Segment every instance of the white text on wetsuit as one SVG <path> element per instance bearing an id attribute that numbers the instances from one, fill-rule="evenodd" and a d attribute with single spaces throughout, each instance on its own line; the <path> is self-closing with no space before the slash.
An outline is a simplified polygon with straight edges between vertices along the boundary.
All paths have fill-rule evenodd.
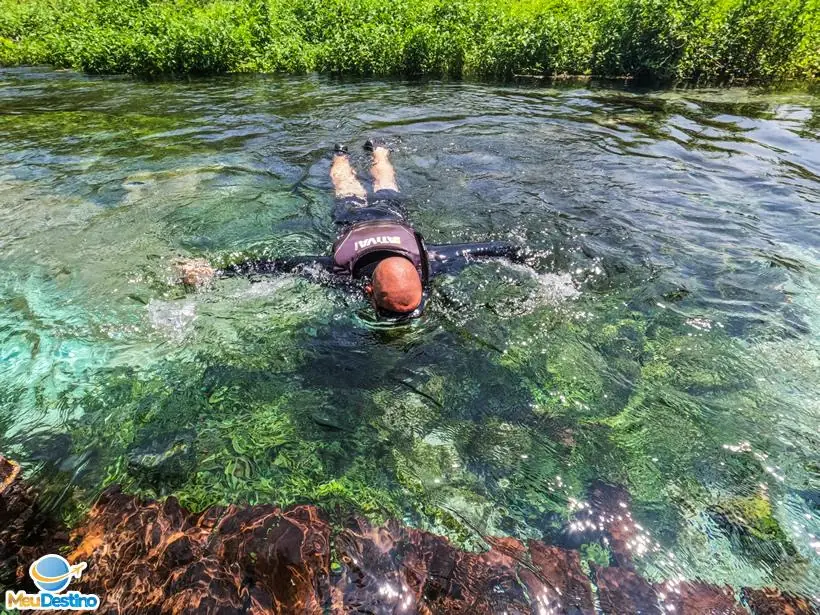
<path id="1" fill-rule="evenodd" d="M 355 242 L 354 247 L 356 251 L 378 244 L 384 244 L 401 245 L 401 238 L 397 236 L 378 236 L 360 240 Z"/>

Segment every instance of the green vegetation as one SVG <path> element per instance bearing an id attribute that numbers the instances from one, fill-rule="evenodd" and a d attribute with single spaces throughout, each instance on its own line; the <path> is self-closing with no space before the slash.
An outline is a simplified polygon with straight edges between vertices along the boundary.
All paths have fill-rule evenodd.
<path id="1" fill-rule="evenodd" d="M 74 521 L 105 485 L 120 483 L 127 492 L 149 497 L 175 496 L 192 511 L 225 504 L 316 503 L 337 519 L 356 511 L 377 522 L 395 518 L 446 536 L 465 547 L 477 547 L 480 534 L 538 538 L 564 528 L 574 500 L 584 500 L 592 480 L 624 485 L 632 497 L 634 515 L 667 545 L 678 542 L 693 518 L 715 527 L 715 534 L 698 533 L 708 552 L 726 535 L 731 562 L 751 561 L 780 566 L 804 564 L 777 516 L 781 489 L 752 451 L 775 449 L 767 439 L 782 403 L 757 384 L 758 369 L 747 350 L 718 330 L 701 331 L 670 310 L 642 312 L 623 303 L 623 297 L 578 299 L 571 312 L 542 305 L 501 329 L 504 351 L 488 358 L 485 345 L 470 340 L 493 338 L 481 320 L 459 327 L 458 336 L 424 340 L 433 361 L 407 365 L 403 347 L 410 333 L 371 347 L 367 356 L 352 352 L 345 357 L 353 367 L 340 379 L 336 355 L 325 350 L 359 343 L 360 325 L 331 317 L 334 309 L 322 288 L 302 279 L 286 281 L 274 298 L 247 299 L 245 306 L 211 304 L 195 324 L 196 354 L 183 349 L 147 366 L 119 366 L 96 370 L 82 389 L 69 388 L 54 398 L 43 391 L 36 406 L 52 417 L 67 408 L 81 409 L 65 427 L 65 435 L 44 433 L 28 443 L 41 463 L 35 482 L 53 497 L 68 498 L 61 510 Z M 480 305 L 500 291 L 522 290 L 511 281 L 488 286 L 489 265 L 477 265 L 447 283 L 451 293 L 462 289 Z M 584 558 L 603 565 L 611 560 L 607 546 L 593 540 L 583 545 Z M 0 419 L 11 416 L 23 393 L 7 386 L 0 397 Z M 222 328 L 223 309 L 252 316 Z M 754 433 L 754 444 L 733 451 L 723 446 L 748 439 Z"/>
<path id="2" fill-rule="evenodd" d="M 766 541 L 777 540 L 787 544 L 788 540 L 773 514 L 770 501 L 763 495 L 756 494 L 752 496 L 735 498 L 721 503 L 715 507 L 718 513 L 723 516 L 725 523 L 741 528 L 746 532 L 759 541 Z"/>
<path id="3" fill-rule="evenodd" d="M 380 367 L 355 387 L 321 376 L 326 369 L 310 348 L 351 333 L 347 325 L 318 314 L 294 314 L 289 300 L 282 299 L 263 319 L 236 327 L 230 344 L 205 320 L 200 334 L 215 341 L 192 360 L 186 355 L 169 357 L 148 370 L 120 367 L 98 372 L 91 387 L 79 394 L 68 390 L 54 407 L 83 407 L 82 418 L 71 425 L 71 449 L 76 457 L 94 453 L 79 482 L 72 511 L 82 509 L 105 484 L 120 483 L 127 491 L 154 498 L 173 494 L 192 510 L 233 503 L 317 503 L 329 512 L 361 512 L 376 521 L 399 517 L 468 546 L 475 544 L 477 527 L 482 533 L 537 537 L 562 527 L 568 515 L 568 498 L 584 499 L 589 482 L 600 479 L 628 487 L 638 518 L 650 517 L 658 535 L 674 541 L 687 515 L 707 514 L 732 531 L 740 550 L 750 556 L 787 561 L 794 552 L 769 503 L 757 493 L 768 480 L 760 462 L 752 454 L 723 454 L 721 464 L 704 471 L 703 461 L 749 433 L 771 432 L 759 407 L 778 407 L 755 385 L 747 356 L 721 334 L 689 334 L 674 315 L 647 315 L 614 302 L 579 323 L 548 306 L 521 317 L 507 333 L 507 349 L 495 362 L 480 359 L 485 352 L 464 339 L 461 354 L 470 354 L 486 388 L 478 385 L 473 375 L 447 369 L 447 361 L 426 367 L 424 378 L 408 386 L 384 387 L 383 382 L 398 368 L 388 342 L 368 368 Z M 590 543 L 584 557 L 603 564 L 609 556 L 601 544 Z M 321 305 L 322 289 L 299 280 L 300 290 Z M 465 272 L 455 283 L 480 284 L 481 266 Z M 58 490 L 67 477 L 49 475 L 41 478 Z M 472 287 L 469 294 L 482 301 L 481 289 Z"/>
<path id="4" fill-rule="evenodd" d="M 515 75 L 587 75 L 704 81 L 729 81 L 740 78 L 764 82 L 786 78 L 815 78 L 820 70 L 820 2 L 816 0 L 512 0 L 392 0 L 37 0 L 0 0 L 0 65 L 49 64 L 97 73 L 129 73 L 149 76 L 238 72 L 302 73 L 312 71 L 365 75 L 426 75 L 459 78 L 508 79 Z"/>

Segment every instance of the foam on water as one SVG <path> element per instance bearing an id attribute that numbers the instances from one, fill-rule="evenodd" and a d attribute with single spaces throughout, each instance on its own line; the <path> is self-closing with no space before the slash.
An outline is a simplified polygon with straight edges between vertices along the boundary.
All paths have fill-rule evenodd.
<path id="1" fill-rule="evenodd" d="M 146 307 L 148 318 L 153 327 L 178 340 L 182 339 L 189 333 L 196 318 L 196 302 L 192 300 L 167 301 L 152 299 Z"/>

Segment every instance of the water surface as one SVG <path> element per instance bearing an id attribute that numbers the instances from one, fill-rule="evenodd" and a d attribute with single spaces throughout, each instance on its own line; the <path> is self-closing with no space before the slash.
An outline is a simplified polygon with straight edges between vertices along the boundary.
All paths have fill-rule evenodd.
<path id="1" fill-rule="evenodd" d="M 317 502 L 330 511 L 358 510 L 376 518 L 396 517 L 478 549 L 483 535 L 542 538 L 580 548 L 591 560 L 609 561 L 609 546 L 595 528 L 566 526 L 597 480 L 626 486 L 646 538 L 634 546 L 640 569 L 653 578 L 695 577 L 736 586 L 774 585 L 810 596 L 820 585 L 819 350 L 820 195 L 817 97 L 804 91 L 700 90 L 645 92 L 587 86 L 550 88 L 250 77 L 159 83 L 24 69 L 0 72 L 0 451 L 20 460 L 56 510 L 69 517 L 80 513 L 105 485 L 115 482 L 149 497 L 174 495 L 194 510 L 225 503 Z M 181 257 L 220 258 L 238 251 L 276 255 L 326 252 L 336 233 L 330 220 L 329 150 L 337 140 L 357 146 L 373 133 L 388 137 L 412 219 L 430 243 L 504 239 L 530 246 L 529 267 L 491 261 L 436 280 L 428 314 L 414 327 L 387 331 L 371 325 L 363 299 L 301 276 L 224 280 L 204 292 L 188 293 L 173 283 L 172 262 Z M 353 155 L 366 179 L 366 157 Z"/>

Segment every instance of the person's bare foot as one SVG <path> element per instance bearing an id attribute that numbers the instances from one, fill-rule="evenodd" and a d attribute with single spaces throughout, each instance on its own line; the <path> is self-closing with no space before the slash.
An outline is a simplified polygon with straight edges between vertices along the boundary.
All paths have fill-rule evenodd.
<path id="1" fill-rule="evenodd" d="M 396 180 L 395 171 L 389 158 L 390 150 L 381 140 L 369 139 L 365 144 L 364 149 L 371 152 L 372 158 L 371 174 L 374 180 L 373 187 L 374 191 L 387 190 L 398 192 L 399 190 Z"/>
<path id="2" fill-rule="evenodd" d="M 200 288 L 210 284 L 215 276 L 216 271 L 206 259 L 197 258 L 195 259 L 188 259 L 176 262 L 174 266 L 178 279 L 183 284 L 195 288 Z"/>
<path id="3" fill-rule="evenodd" d="M 387 147 L 383 146 L 378 146 L 372 150 L 372 154 L 375 164 L 389 162 L 389 157 L 390 151 Z"/>
<path id="4" fill-rule="evenodd" d="M 358 180 L 355 171 L 352 166 L 345 146 L 337 144 L 334 149 L 334 154 L 330 171 L 330 175 L 336 198 L 356 197 L 362 199 L 366 198 L 367 192 Z"/>
<path id="5" fill-rule="evenodd" d="M 364 150 L 371 153 L 374 153 L 376 149 L 381 149 L 386 150 L 389 154 L 390 148 L 385 140 L 381 138 L 372 137 L 366 140 L 363 146 Z"/>

